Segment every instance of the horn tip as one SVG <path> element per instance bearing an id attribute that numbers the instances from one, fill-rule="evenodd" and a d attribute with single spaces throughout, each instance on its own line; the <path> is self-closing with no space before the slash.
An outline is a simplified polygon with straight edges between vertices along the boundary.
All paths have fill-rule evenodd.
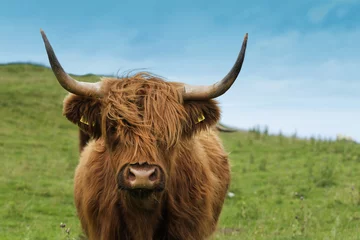
<path id="1" fill-rule="evenodd" d="M 244 41 L 247 41 L 248 39 L 248 33 L 246 33 L 244 37 Z"/>
<path id="2" fill-rule="evenodd" d="M 43 38 L 47 36 L 46 35 L 42 28 L 40 28 L 40 32 Z"/>

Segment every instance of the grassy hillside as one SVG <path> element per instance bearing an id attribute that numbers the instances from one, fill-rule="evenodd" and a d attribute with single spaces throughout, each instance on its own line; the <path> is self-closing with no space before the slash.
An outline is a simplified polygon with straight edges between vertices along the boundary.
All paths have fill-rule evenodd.
<path id="1" fill-rule="evenodd" d="M 225 145 L 230 154 L 232 166 L 232 182 L 230 191 L 236 195 L 227 199 L 222 213 L 217 239 L 360 239 L 360 145 L 354 143 L 321 141 L 313 139 L 301 140 L 294 137 L 272 136 L 254 130 L 249 132 L 229 133 L 221 134 Z M 70 239 L 79 239 L 80 229 L 73 201 L 73 174 L 78 161 L 77 134 L 76 127 L 62 116 L 62 101 L 67 92 L 62 89 L 49 69 L 39 66 L 20 64 L 0 65 L 0 101 L 1 105 L 0 146 L 1 159 L 0 176 L 0 240 L 47 239 L 67 239 L 66 228 L 70 228 Z M 95 81 L 96 77 L 90 75 L 79 79 Z M 63 229 L 58 226 L 62 222 L 67 224 Z"/>

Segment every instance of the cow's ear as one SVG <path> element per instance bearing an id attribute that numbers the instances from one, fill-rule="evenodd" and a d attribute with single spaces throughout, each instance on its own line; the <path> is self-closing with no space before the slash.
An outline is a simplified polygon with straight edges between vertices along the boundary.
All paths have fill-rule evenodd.
<path id="1" fill-rule="evenodd" d="M 65 97 L 63 104 L 63 115 L 65 115 L 67 119 L 80 127 L 84 131 L 88 133 L 91 137 L 98 138 L 101 136 L 101 103 L 99 99 L 86 97 L 75 95 L 70 93 L 69 95 Z"/>
<path id="2" fill-rule="evenodd" d="M 206 100 L 204 101 L 185 101 L 184 106 L 188 116 L 187 123 L 184 130 L 186 135 L 192 135 L 192 134 L 210 127 L 213 127 L 219 121 L 220 117 L 220 109 L 216 100 Z"/>

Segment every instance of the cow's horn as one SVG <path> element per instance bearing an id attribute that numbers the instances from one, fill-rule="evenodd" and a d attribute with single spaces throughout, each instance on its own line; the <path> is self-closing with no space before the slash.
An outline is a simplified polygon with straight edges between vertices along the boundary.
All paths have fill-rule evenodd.
<path id="1" fill-rule="evenodd" d="M 241 69 L 244 60 L 247 43 L 248 35 L 246 32 L 244 39 L 241 50 L 236 61 L 234 65 L 228 74 L 220 81 L 212 85 L 208 86 L 196 86 L 185 84 L 184 85 L 183 91 L 182 95 L 184 100 L 205 100 L 215 98 L 225 93 L 232 85 L 236 79 Z"/>
<path id="2" fill-rule="evenodd" d="M 77 95 L 87 96 L 94 97 L 101 97 L 102 95 L 100 89 L 101 85 L 100 82 L 95 83 L 81 82 L 74 79 L 65 72 L 58 60 L 51 45 L 48 40 L 43 30 L 40 30 L 45 46 L 50 64 L 53 71 L 58 81 L 64 89 L 68 91 Z"/>

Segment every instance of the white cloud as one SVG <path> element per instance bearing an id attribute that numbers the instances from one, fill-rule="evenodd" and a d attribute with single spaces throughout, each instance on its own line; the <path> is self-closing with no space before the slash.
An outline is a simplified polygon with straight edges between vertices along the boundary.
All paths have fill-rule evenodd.
<path id="1" fill-rule="evenodd" d="M 311 8 L 308 13 L 308 16 L 311 22 L 315 23 L 319 23 L 323 21 L 323 20 L 333 8 L 337 5 L 335 1 L 333 1 L 331 2 L 326 4 L 320 5 L 316 7 Z"/>
<path id="2" fill-rule="evenodd" d="M 343 7 L 336 10 L 336 15 L 338 18 L 342 18 L 346 16 L 348 12 L 348 8 Z"/>
<path id="3" fill-rule="evenodd" d="M 337 8 L 336 13 L 337 17 L 341 18 L 345 16 L 347 13 L 347 9 L 345 8 L 340 8 L 338 7 L 360 2 L 357 0 L 331 0 L 333 1 L 329 1 L 326 3 L 317 5 L 317 6 L 311 8 L 308 12 L 308 17 L 311 22 L 317 24 L 322 22 L 327 16 L 333 10 Z"/>

